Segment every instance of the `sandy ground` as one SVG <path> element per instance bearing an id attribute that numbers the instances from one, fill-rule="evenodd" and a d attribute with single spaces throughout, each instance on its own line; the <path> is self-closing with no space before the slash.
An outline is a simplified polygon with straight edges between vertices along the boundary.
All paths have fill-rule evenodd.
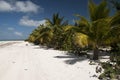
<path id="1" fill-rule="evenodd" d="M 0 80 L 99 80 L 95 77 L 92 76 L 95 74 L 95 69 L 96 65 L 89 65 L 89 61 L 85 59 L 78 58 L 74 56 L 68 55 L 67 56 L 64 52 L 50 49 L 49 50 L 42 48 L 38 47 L 40 46 L 35 46 L 23 41 L 18 41 L 20 42 L 15 42 L 12 44 L 4 47 L 0 47 Z M 26 47 L 26 43 L 29 45 L 27 46 Z"/>

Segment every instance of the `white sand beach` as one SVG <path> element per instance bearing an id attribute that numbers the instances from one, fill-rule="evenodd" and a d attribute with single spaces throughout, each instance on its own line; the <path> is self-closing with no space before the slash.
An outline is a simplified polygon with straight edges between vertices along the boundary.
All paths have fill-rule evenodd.
<path id="1" fill-rule="evenodd" d="M 14 42 L 9 42 L 10 45 L 0 47 L 0 80 L 98 80 L 97 77 L 94 77 L 92 76 L 96 74 L 95 69 L 96 65 L 89 65 L 89 60 L 85 59 L 81 59 L 70 55 L 66 55 L 63 51 L 60 51 L 49 49 L 40 48 L 39 46 L 35 46 L 29 43 L 22 41 L 12 41 Z M 27 46 L 25 45 L 28 44 Z M 10 44 L 11 43 L 13 44 Z"/>

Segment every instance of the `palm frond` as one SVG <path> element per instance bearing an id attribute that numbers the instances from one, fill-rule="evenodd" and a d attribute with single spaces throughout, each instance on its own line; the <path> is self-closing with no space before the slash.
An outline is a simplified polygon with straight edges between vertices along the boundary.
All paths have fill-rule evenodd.
<path id="1" fill-rule="evenodd" d="M 88 5 L 90 17 L 91 21 L 95 21 L 95 20 L 104 18 L 109 16 L 109 9 L 107 7 L 107 2 L 106 1 L 102 1 L 99 5 L 95 5 L 95 3 L 91 0 L 90 0 Z"/>

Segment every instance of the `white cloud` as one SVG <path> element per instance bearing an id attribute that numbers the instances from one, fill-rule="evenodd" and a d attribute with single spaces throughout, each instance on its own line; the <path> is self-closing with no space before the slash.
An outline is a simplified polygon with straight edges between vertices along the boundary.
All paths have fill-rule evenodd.
<path id="1" fill-rule="evenodd" d="M 15 29 L 11 27 L 6 28 L 11 31 L 13 31 Z"/>
<path id="2" fill-rule="evenodd" d="M 12 4 L 7 3 L 9 2 L 4 1 L 0 1 L 0 11 L 4 11 L 2 12 L 7 11 L 12 11 L 13 9 L 11 5 Z"/>
<path id="3" fill-rule="evenodd" d="M 45 20 L 38 21 L 36 20 L 29 19 L 29 17 L 27 16 L 23 16 L 20 20 L 19 24 L 23 26 L 33 27 L 37 27 L 41 24 L 45 24 Z"/>
<path id="4" fill-rule="evenodd" d="M 0 11 L 3 12 L 15 11 L 16 12 L 25 12 L 23 13 L 30 12 L 37 13 L 39 11 L 43 11 L 44 9 L 36 4 L 30 1 L 16 1 L 13 3 L 7 1 L 1 0 L 0 3 Z"/>
<path id="5" fill-rule="evenodd" d="M 16 11 L 25 12 L 33 12 L 37 13 L 38 11 L 39 6 L 35 4 L 30 1 L 22 2 L 23 1 L 20 1 L 16 2 L 16 8 L 15 6 L 16 10 L 15 8 Z"/>
<path id="6" fill-rule="evenodd" d="M 24 35 L 20 32 L 16 32 L 18 31 L 14 32 L 15 35 L 19 36 L 23 36 Z"/>

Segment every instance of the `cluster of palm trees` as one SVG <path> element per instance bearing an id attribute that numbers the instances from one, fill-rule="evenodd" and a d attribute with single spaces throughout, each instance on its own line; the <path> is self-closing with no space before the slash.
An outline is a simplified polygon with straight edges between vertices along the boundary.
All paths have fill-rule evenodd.
<path id="1" fill-rule="evenodd" d="M 88 48 L 88 47 L 92 49 L 93 51 L 93 58 L 94 60 L 98 60 L 99 56 L 98 57 L 99 52 L 99 48 L 103 46 L 110 46 L 114 44 L 120 44 L 120 11 L 116 11 L 115 15 L 111 16 L 109 16 L 110 11 L 107 6 L 107 2 L 106 1 L 102 1 L 101 3 L 97 5 L 91 0 L 90 0 L 88 4 L 89 14 L 90 19 L 89 20 L 84 17 L 80 15 L 74 15 L 80 19 L 76 20 L 75 21 L 75 25 L 72 25 L 68 24 L 68 21 L 65 21 L 63 16 L 62 18 L 57 12 L 57 14 L 53 14 L 53 16 L 52 20 L 48 19 L 46 19 L 46 21 L 44 25 L 41 25 L 34 30 L 33 31 L 30 35 L 28 39 L 27 40 L 32 43 L 45 46 L 55 48 L 53 49 L 66 50 L 68 51 L 71 50 L 79 49 L 80 50 L 84 48 Z"/>

